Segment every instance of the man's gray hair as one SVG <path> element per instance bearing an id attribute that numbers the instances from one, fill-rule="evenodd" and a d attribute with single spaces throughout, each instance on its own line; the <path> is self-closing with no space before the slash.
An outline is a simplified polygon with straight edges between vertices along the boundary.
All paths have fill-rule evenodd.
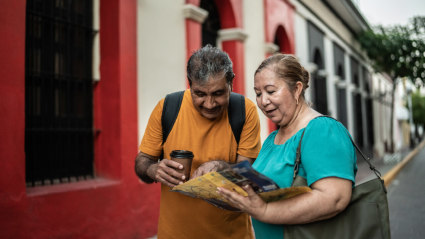
<path id="1" fill-rule="evenodd" d="M 190 85 L 192 85 L 192 81 L 200 82 L 204 82 L 208 81 L 209 77 L 224 74 L 226 78 L 226 82 L 231 86 L 235 75 L 232 68 L 232 62 L 229 57 L 227 53 L 219 49 L 208 44 L 195 52 L 191 56 L 188 61 L 187 66 L 187 75 Z"/>

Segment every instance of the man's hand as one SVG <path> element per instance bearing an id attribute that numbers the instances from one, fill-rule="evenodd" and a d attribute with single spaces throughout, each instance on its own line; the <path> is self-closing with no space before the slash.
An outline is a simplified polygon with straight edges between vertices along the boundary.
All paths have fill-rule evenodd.
<path id="1" fill-rule="evenodd" d="M 203 175 L 209 172 L 214 172 L 222 170 L 231 166 L 228 162 L 221 160 L 215 160 L 204 163 L 197 168 L 192 175 L 191 178 L 195 178 Z M 248 161 L 252 164 L 253 163 L 255 159 L 246 157 L 245 156 L 237 155 L 236 162 L 237 163 L 239 163 L 243 161 Z"/>
<path id="2" fill-rule="evenodd" d="M 155 165 L 151 166 L 148 170 L 148 175 L 152 175 L 152 178 L 156 181 L 164 184 L 170 187 L 173 187 L 183 183 L 184 182 L 182 181 L 186 179 L 184 175 L 184 174 L 177 172 L 176 169 L 183 169 L 183 165 L 177 162 L 171 160 L 165 159 L 164 159 Z"/>
<path id="3" fill-rule="evenodd" d="M 135 166 L 135 170 L 140 179 L 147 183 L 151 183 L 155 181 L 162 183 L 170 187 L 173 187 L 184 182 L 181 180 L 185 180 L 185 176 L 181 173 L 177 172 L 176 169 L 181 169 L 184 167 L 180 163 L 170 160 L 164 159 L 158 163 L 158 158 L 141 152 L 139 152 L 136 158 Z"/>
<path id="4" fill-rule="evenodd" d="M 230 167 L 230 166 L 227 162 L 220 160 L 213 160 L 215 161 L 211 161 L 204 163 L 201 165 L 196 169 L 191 177 L 191 178 L 195 178 L 203 175 L 209 172 L 215 172 Z"/>

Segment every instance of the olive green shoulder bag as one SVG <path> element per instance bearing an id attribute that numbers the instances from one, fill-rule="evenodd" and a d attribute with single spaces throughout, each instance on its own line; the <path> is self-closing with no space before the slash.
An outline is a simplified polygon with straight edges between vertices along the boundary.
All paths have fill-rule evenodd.
<path id="1" fill-rule="evenodd" d="M 366 161 L 370 169 L 375 173 L 376 178 L 361 184 L 354 187 L 352 191 L 351 201 L 345 210 L 334 217 L 324 220 L 306 224 L 294 225 L 284 225 L 284 239 L 290 239 L 294 238 L 301 239 L 319 238 L 328 239 L 336 238 L 341 239 L 370 239 L 379 238 L 386 239 L 390 238 L 389 212 L 386 191 L 383 181 L 380 176 L 380 172 L 372 165 L 370 161 L 361 151 L 349 134 L 350 139 L 362 158 Z M 303 131 L 296 153 L 296 158 L 294 170 L 293 186 L 307 186 L 306 179 L 298 175 L 298 171 L 301 160 L 301 141 L 304 134 Z"/>

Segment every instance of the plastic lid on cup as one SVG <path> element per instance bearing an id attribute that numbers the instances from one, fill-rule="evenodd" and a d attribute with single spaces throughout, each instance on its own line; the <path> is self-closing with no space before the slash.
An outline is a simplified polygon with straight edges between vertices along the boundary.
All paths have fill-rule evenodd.
<path id="1" fill-rule="evenodd" d="M 171 157 L 176 158 L 193 158 L 194 156 L 194 155 L 191 151 L 183 150 L 173 150 L 170 154 Z"/>

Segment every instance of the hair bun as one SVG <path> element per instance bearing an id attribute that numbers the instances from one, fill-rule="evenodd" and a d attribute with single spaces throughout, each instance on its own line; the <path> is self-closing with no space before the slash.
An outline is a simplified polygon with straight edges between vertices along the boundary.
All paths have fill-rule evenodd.
<path id="1" fill-rule="evenodd" d="M 304 89 L 307 89 L 309 87 L 310 73 L 303 67 L 301 67 L 302 69 L 303 82 L 302 82 L 304 85 Z"/>

